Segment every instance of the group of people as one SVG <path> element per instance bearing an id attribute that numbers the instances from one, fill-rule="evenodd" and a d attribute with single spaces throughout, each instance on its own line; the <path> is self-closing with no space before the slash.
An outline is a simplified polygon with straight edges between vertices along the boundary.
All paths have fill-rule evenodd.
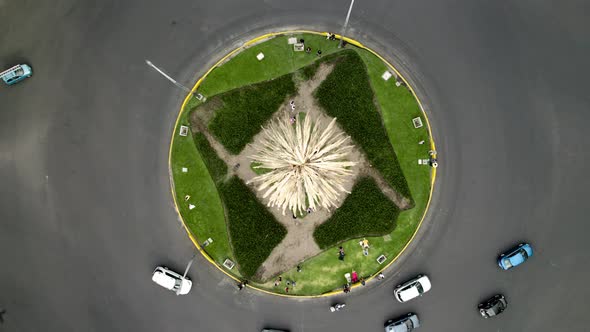
<path id="1" fill-rule="evenodd" d="M 286 282 L 285 293 L 289 293 L 290 287 L 295 287 L 296 285 L 296 281 L 294 280 L 286 280 Z M 283 280 L 282 276 L 279 276 L 275 282 L 274 285 L 274 287 L 278 287 L 282 282 Z M 301 273 L 301 269 L 299 265 L 297 267 L 297 271 Z"/>
<path id="2" fill-rule="evenodd" d="M 294 100 L 291 100 L 289 104 L 290 104 L 290 109 L 291 107 L 290 114 L 291 112 L 289 119 L 290 124 L 295 124 L 296 120 L 296 117 L 294 113 L 295 111 L 295 104 Z"/>
<path id="3" fill-rule="evenodd" d="M 327 33 L 326 38 L 326 39 L 333 40 L 331 41 L 336 40 L 336 35 L 332 33 Z M 312 48 L 310 46 L 306 46 L 308 47 L 305 47 L 305 52 L 308 53 L 308 54 L 312 52 Z M 322 52 L 319 48 L 316 53 L 318 57 L 321 57 L 322 53 Z M 304 44 L 304 39 L 300 39 L 299 42 L 302 44 Z"/>
<path id="4" fill-rule="evenodd" d="M 348 294 L 351 290 L 351 285 L 356 283 L 360 283 L 363 287 L 364 286 L 366 285 L 366 281 L 364 277 L 361 276 L 360 279 L 357 272 L 353 270 L 350 280 L 347 280 L 347 283 L 343 285 L 343 292 Z M 377 280 L 382 280 L 386 277 L 384 275 L 381 271 L 376 277 Z"/>

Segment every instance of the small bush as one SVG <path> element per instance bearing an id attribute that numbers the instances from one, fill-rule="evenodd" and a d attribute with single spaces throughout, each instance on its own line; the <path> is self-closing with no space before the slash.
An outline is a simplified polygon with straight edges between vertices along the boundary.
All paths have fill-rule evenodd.
<path id="1" fill-rule="evenodd" d="M 380 113 L 374 103 L 374 95 L 366 68 L 360 56 L 355 51 L 343 51 L 333 70 L 317 89 L 315 93 L 319 103 L 330 116 L 338 118 L 338 122 L 343 128 L 361 147 L 374 167 L 379 170 L 382 175 L 392 188 L 405 197 L 412 200 L 411 193 L 385 129 L 383 125 Z"/>
<path id="2" fill-rule="evenodd" d="M 212 178 L 216 183 L 224 178 L 227 173 L 227 166 L 225 162 L 220 159 L 209 143 L 206 137 L 200 132 L 195 132 L 197 133 L 193 133 L 194 142 Z"/>
<path id="3" fill-rule="evenodd" d="M 258 200 L 242 180 L 234 176 L 228 181 L 219 185 L 219 189 L 226 209 L 230 239 L 237 262 L 244 277 L 251 278 L 277 245 L 281 242 L 288 232 Z"/>
<path id="4" fill-rule="evenodd" d="M 359 180 L 353 188 L 350 195 L 346 198 L 341 207 L 336 210 L 331 218 L 316 228 L 313 235 L 316 242 L 320 248 L 325 249 L 342 242 L 350 239 L 371 236 L 379 236 L 391 233 L 395 227 L 397 218 L 399 214 L 399 208 L 385 196 L 378 187 L 373 179 L 368 177 L 364 177 Z"/>
<path id="5" fill-rule="evenodd" d="M 226 92 L 219 96 L 223 102 L 223 106 L 215 111 L 215 115 L 208 125 L 209 129 L 218 140 L 231 154 L 239 154 L 242 149 L 252 140 L 253 136 L 259 132 L 261 127 L 278 109 L 288 96 L 296 93 L 296 88 L 292 78 L 292 74 L 288 74 L 273 80 L 251 85 Z"/>

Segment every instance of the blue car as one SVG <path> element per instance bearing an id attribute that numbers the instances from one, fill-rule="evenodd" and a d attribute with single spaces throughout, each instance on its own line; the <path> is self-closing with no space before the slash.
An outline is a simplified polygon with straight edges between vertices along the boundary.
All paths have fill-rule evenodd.
<path id="1" fill-rule="evenodd" d="M 32 69 L 29 65 L 25 64 L 20 64 L 12 67 L 0 73 L 0 78 L 8 85 L 12 85 L 17 83 L 27 78 L 32 76 Z"/>
<path id="2" fill-rule="evenodd" d="M 520 243 L 516 248 L 509 251 L 500 255 L 498 259 L 498 265 L 504 270 L 508 270 L 523 263 L 530 257 L 533 255 L 533 250 L 530 244 L 526 243 Z"/>

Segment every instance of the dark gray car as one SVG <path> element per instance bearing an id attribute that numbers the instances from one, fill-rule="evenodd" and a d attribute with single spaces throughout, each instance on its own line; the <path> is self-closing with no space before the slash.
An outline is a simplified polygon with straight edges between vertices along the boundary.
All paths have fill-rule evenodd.
<path id="1" fill-rule="evenodd" d="M 392 319 L 388 320 L 385 324 L 385 332 L 408 332 L 413 330 L 419 327 L 420 323 L 419 319 L 417 315 L 413 313 L 409 313 L 401 318 L 396 319 Z"/>
<path id="2" fill-rule="evenodd" d="M 479 304 L 478 307 L 480 313 L 482 317 L 487 318 L 492 317 L 498 315 L 504 311 L 507 307 L 507 302 L 503 294 L 498 294 L 484 302 Z"/>

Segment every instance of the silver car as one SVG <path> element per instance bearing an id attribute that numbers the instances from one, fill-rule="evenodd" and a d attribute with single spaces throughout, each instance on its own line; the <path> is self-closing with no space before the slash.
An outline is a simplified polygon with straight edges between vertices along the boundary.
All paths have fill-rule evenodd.
<path id="1" fill-rule="evenodd" d="M 385 332 L 408 332 L 413 330 L 419 327 L 420 323 L 419 319 L 417 315 L 413 313 L 408 313 L 407 315 L 396 320 L 392 319 L 388 320 L 385 324 Z"/>

